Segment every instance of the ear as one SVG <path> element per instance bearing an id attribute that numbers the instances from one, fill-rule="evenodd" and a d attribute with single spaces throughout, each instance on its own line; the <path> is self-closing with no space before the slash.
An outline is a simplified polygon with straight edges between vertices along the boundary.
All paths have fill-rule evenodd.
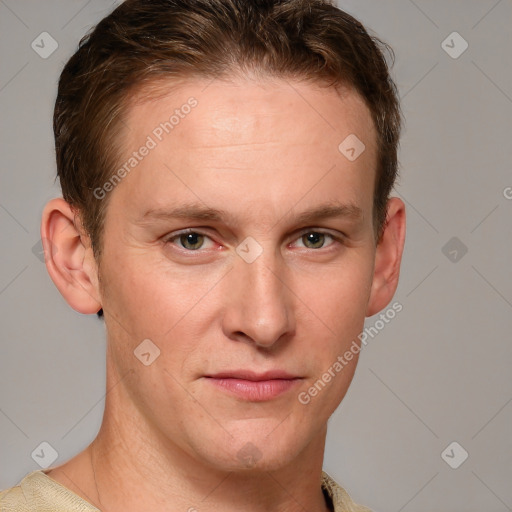
<path id="1" fill-rule="evenodd" d="M 405 205 L 401 199 L 394 197 L 388 200 L 386 223 L 381 238 L 378 243 L 376 249 L 374 273 L 372 283 L 369 302 L 367 307 L 366 316 L 371 316 L 377 313 L 386 307 L 392 299 L 398 285 L 399 274 L 405 239 L 406 224 L 405 217 Z"/>
<path id="2" fill-rule="evenodd" d="M 43 210 L 41 226 L 41 238 L 43 246 L 47 270 L 52 280 L 62 295 L 73 309 L 83 314 L 93 314 L 102 308 L 98 283 L 98 272 L 89 237 L 84 233 L 76 213 L 64 199 L 57 198 L 49 201 Z"/>

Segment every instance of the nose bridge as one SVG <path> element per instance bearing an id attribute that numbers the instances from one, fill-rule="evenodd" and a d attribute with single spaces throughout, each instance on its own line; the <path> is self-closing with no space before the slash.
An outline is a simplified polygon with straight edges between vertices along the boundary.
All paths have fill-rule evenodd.
<path id="1" fill-rule="evenodd" d="M 235 295 L 232 302 L 232 324 L 231 328 L 238 332 L 242 332 L 259 345 L 269 346 L 276 342 L 282 335 L 294 327 L 291 292 L 284 282 L 284 265 L 278 254 L 272 247 L 270 241 L 266 244 L 249 240 L 245 246 L 243 241 L 237 251 L 240 255 L 235 264 L 232 277 L 235 281 Z"/>
<path id="2" fill-rule="evenodd" d="M 269 298 L 269 303 L 279 298 L 282 302 L 283 296 L 283 267 L 282 262 L 270 246 L 265 248 L 257 259 L 251 263 L 243 262 L 239 262 L 246 279 L 249 286 L 248 290 L 258 297 L 260 304 L 265 304 L 265 298 Z"/>

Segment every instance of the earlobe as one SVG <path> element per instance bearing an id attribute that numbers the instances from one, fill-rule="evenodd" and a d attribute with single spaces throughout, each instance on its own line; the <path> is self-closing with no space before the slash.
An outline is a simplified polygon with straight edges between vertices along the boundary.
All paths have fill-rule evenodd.
<path id="1" fill-rule="evenodd" d="M 399 274 L 405 239 L 406 224 L 405 217 L 405 205 L 401 199 L 394 197 L 389 199 L 388 203 L 386 223 L 383 233 L 376 250 L 374 272 L 369 301 L 367 308 L 366 316 L 371 316 L 377 313 L 386 307 L 392 299 L 398 285 Z"/>
<path id="2" fill-rule="evenodd" d="M 102 306 L 99 292 L 97 267 L 88 237 L 76 222 L 75 212 L 63 198 L 55 198 L 48 202 L 43 211 L 41 226 L 41 237 L 43 245 L 47 270 L 52 280 L 62 295 L 73 309 L 83 314 L 95 314 Z"/>

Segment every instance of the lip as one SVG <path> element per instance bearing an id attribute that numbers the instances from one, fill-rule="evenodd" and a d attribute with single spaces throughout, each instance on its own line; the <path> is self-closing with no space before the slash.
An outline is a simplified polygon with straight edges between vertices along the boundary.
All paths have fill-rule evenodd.
<path id="1" fill-rule="evenodd" d="M 218 388 L 228 393 L 248 401 L 260 402 L 270 400 L 279 396 L 295 387 L 303 378 L 292 375 L 287 372 L 279 370 L 275 370 L 262 373 L 258 373 L 247 370 L 237 370 L 235 371 L 223 372 L 212 375 L 206 375 L 205 378 Z"/>
<path id="2" fill-rule="evenodd" d="M 273 370 L 259 373 L 249 370 L 239 369 L 241 370 L 236 370 L 220 372 L 219 373 L 206 375 L 206 377 L 220 379 L 238 379 L 250 381 L 263 381 L 283 379 L 287 379 L 288 380 L 300 377 L 291 374 L 283 370 Z"/>

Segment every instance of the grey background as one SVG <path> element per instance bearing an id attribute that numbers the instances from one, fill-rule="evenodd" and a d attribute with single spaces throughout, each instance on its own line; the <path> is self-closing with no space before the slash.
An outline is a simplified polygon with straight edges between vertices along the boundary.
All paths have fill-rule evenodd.
<path id="1" fill-rule="evenodd" d="M 512 279 L 509 267 L 512 253 L 512 188 L 511 158 L 512 110 L 512 1 L 343 0 L 338 3 L 395 48 L 397 60 L 393 73 L 400 89 L 406 122 L 400 153 L 402 178 L 395 191 L 408 206 L 408 232 L 400 284 L 395 298 L 404 308 L 363 350 L 351 389 L 330 421 L 324 468 L 359 502 L 381 512 L 418 511 L 494 512 L 512 510 L 512 376 Z M 59 452 L 54 466 L 72 457 L 93 441 L 101 422 L 105 392 L 104 329 L 102 321 L 73 312 L 62 299 L 32 249 L 39 240 L 39 220 L 44 203 L 60 193 L 54 182 L 55 168 L 51 119 L 59 72 L 85 32 L 111 10 L 115 4 L 106 0 L 73 1 L 0 0 L 0 49 L 1 169 L 0 212 L 1 236 L 0 295 L 2 344 L 0 366 L 0 489 L 14 485 L 28 472 L 39 468 L 30 453 L 44 440 Z M 440 44 L 455 30 L 470 44 L 464 54 L 452 59 Z M 470 454 L 458 469 L 452 469 L 440 455 L 455 440 Z M 30 46 L 43 30 L 58 42 L 58 50 L 44 60 Z M 461 48 L 459 40 L 447 39 L 454 52 Z M 461 455 L 459 448 L 449 453 L 453 462 Z M 455 246 L 445 244 L 456 236 Z M 373 326 L 378 316 L 366 322 Z"/>

